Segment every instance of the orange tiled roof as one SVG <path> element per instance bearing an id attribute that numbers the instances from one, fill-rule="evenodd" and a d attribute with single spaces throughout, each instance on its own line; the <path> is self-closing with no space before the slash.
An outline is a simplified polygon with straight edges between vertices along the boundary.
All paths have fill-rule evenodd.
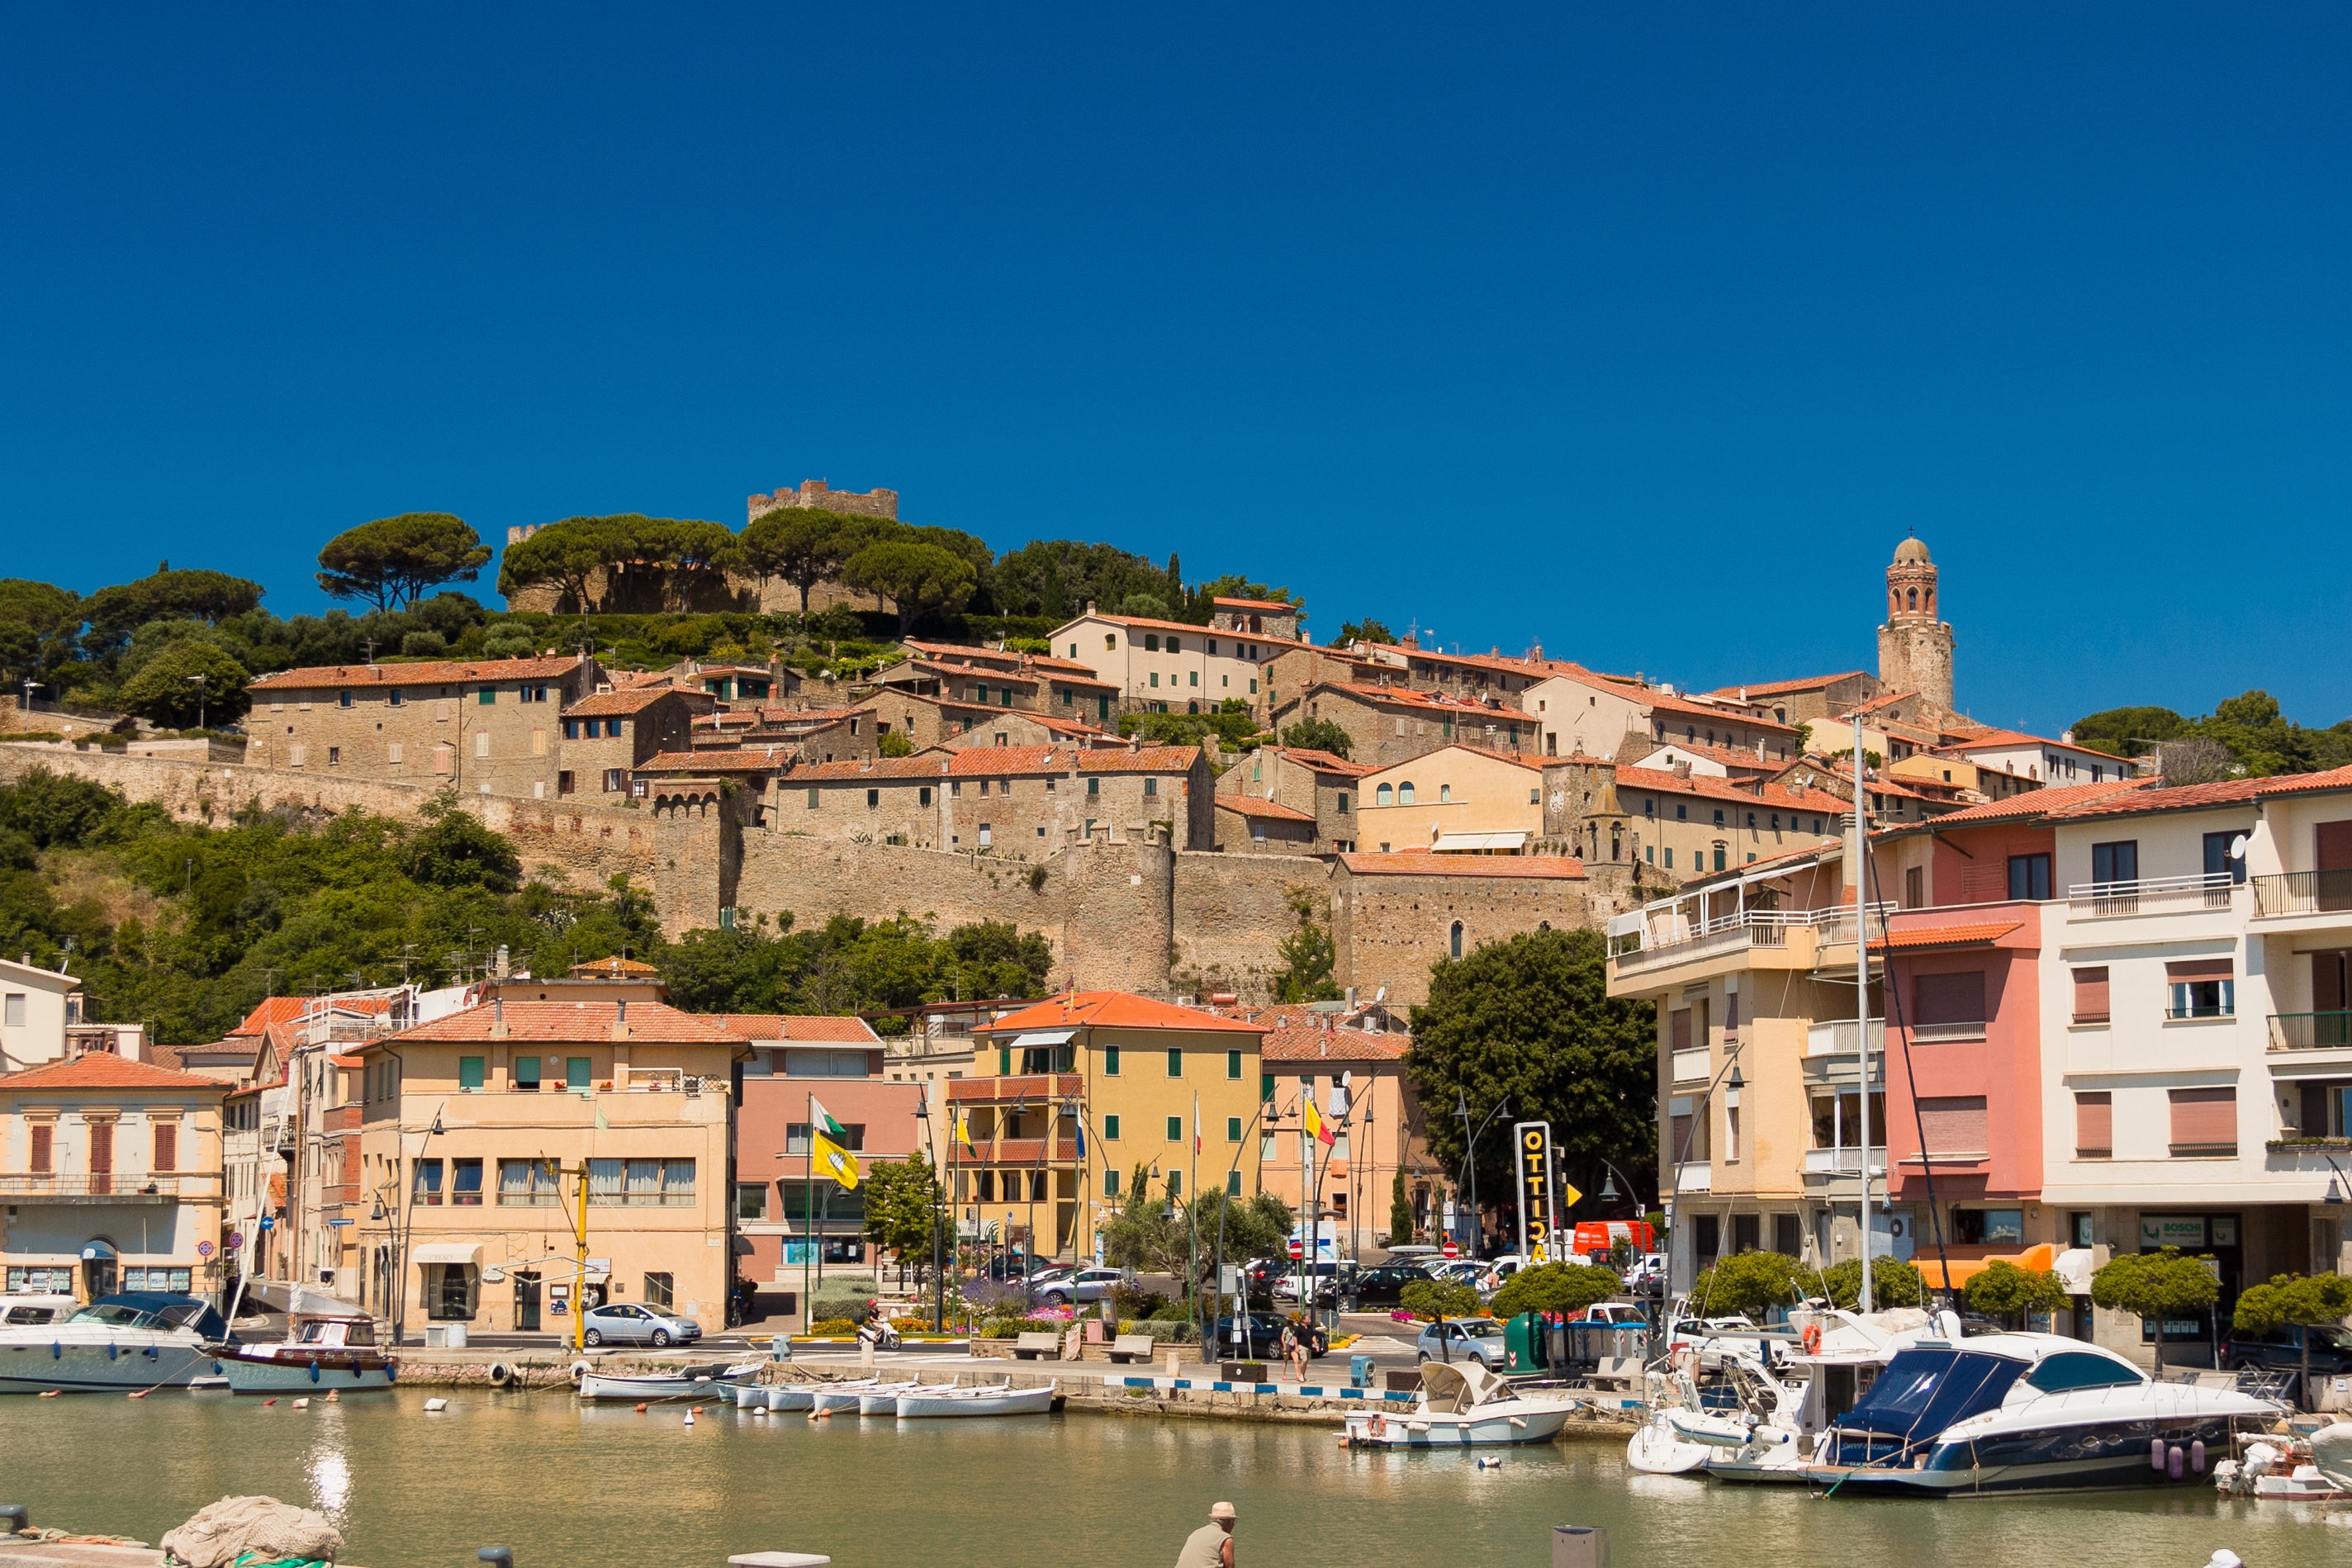
<path id="1" fill-rule="evenodd" d="M 1636 767 L 1617 768 L 1616 784 L 1621 804 L 1628 789 L 1689 795 L 1731 802 L 1831 813 L 1851 810 L 1849 801 L 1815 789 L 1793 789 L 1777 782 L 1762 781 L 1742 786 L 1727 779 L 1695 775 L 1686 779 L 1668 771 Z"/>
<path id="2" fill-rule="evenodd" d="M 1772 682 L 1718 687 L 1711 695 L 1738 701 L 1744 690 L 1748 702 L 1766 696 L 1821 689 L 1841 681 L 1866 677 L 1867 672 L 1856 670 L 1813 677 L 1780 680 Z"/>
<path id="3" fill-rule="evenodd" d="M 1454 716 L 1471 715 L 1534 724 L 1533 716 L 1515 708 L 1491 705 L 1475 699 L 1401 686 L 1337 682 L 1318 682 L 1314 690 L 1338 690 L 1373 703 Z"/>
<path id="4" fill-rule="evenodd" d="M 1261 1059 L 1265 1061 L 1392 1061 L 1402 1060 L 1412 1043 L 1409 1036 L 1337 1027 L 1326 1029 L 1314 1024 L 1286 1024 L 1271 1029 L 1261 1043 Z"/>
<path id="5" fill-rule="evenodd" d="M 436 661 L 410 664 L 302 667 L 257 677 L 248 689 L 313 688 L 328 686 L 450 685 L 486 680 L 504 681 L 553 679 L 576 672 L 583 661 L 576 655 L 464 662 Z"/>
<path id="6" fill-rule="evenodd" d="M 1775 770 L 1794 765 L 1787 761 L 1759 758 L 1754 751 L 1744 748 L 1671 738 L 1655 746 L 1658 750 L 1672 748 L 1697 757 L 1716 761 L 1726 766 L 1749 769 Z"/>
<path id="7" fill-rule="evenodd" d="M 176 1071 L 121 1057 L 109 1051 L 90 1051 L 73 1058 L 47 1063 L 0 1078 L 0 1090 L 146 1090 L 183 1092 L 195 1090 L 226 1091 L 227 1085 L 217 1080 Z"/>
<path id="8" fill-rule="evenodd" d="M 1304 606 L 1285 601 L 1254 600 L 1235 598 L 1213 597 L 1213 604 L 1218 607 L 1276 612 L 1294 614 L 1304 614 Z"/>
<path id="9" fill-rule="evenodd" d="M 1339 857 L 1351 873 L 1361 875 L 1399 874 L 1523 879 L 1581 880 L 1587 875 L 1580 860 L 1553 856 L 1496 856 L 1421 852 L 1350 852 Z"/>
<path id="10" fill-rule="evenodd" d="M 593 979 L 657 978 L 659 972 L 657 966 L 617 955 L 604 958 L 576 963 L 570 967 L 569 973 L 574 978 Z"/>
<path id="11" fill-rule="evenodd" d="M 1215 797 L 1214 803 L 1218 809 L 1229 810 L 1244 817 L 1263 817 L 1270 820 L 1289 821 L 1311 823 L 1316 821 L 1313 815 L 1271 800 L 1244 796 L 1221 794 Z"/>
<path id="12" fill-rule="evenodd" d="M 972 1033 L 991 1035 L 1068 1028 L 1097 1027 L 1265 1034 L 1263 1027 L 1233 1018 L 1181 1007 L 1130 993 L 1114 991 L 1074 992 L 1053 998 L 975 1028 Z"/>
<path id="13" fill-rule="evenodd" d="M 321 998 L 280 996 L 268 998 L 257 1006 L 231 1032 L 231 1037 L 257 1036 L 272 1026 L 299 1023 L 316 1006 L 321 1012 L 331 1009 L 362 1014 L 382 1014 L 390 1011 L 390 998 L 379 997 Z"/>
<path id="14" fill-rule="evenodd" d="M 1115 747 L 1082 751 L 1076 754 L 1078 768 L 1083 772 L 1180 772 L 1188 770 L 1200 754 L 1196 747 L 1143 747 L 1131 753 Z"/>
<path id="15" fill-rule="evenodd" d="M 2013 920 L 1968 923 L 1896 929 L 1888 937 L 1870 943 L 1871 951 L 1883 952 L 1888 948 L 1900 949 L 1988 945 L 2019 929 L 2024 922 Z"/>
<path id="16" fill-rule="evenodd" d="M 2277 776 L 2263 779 L 2257 793 L 2263 796 L 2278 795 L 2352 788 L 2352 766 L 2309 774 Z"/>
<path id="17" fill-rule="evenodd" d="M 1401 768 L 1417 768 L 1429 758 L 1447 750 L 1458 750 L 1540 774 L 1546 759 L 1530 753 L 1509 753 L 1462 741 L 1453 741 L 1436 747 L 1413 758 L 1368 770 L 1367 777 L 1381 773 L 1392 773 Z"/>
<path id="18" fill-rule="evenodd" d="M 527 1042 L 584 1043 L 609 1040 L 623 1004 L 615 1002 L 572 1002 L 506 999 L 502 1004 L 482 1004 L 417 1026 L 363 1049 L 372 1051 L 383 1044 L 478 1042 L 499 1038 Z M 713 1020 L 656 1002 L 640 1000 L 625 1004 L 629 1041 L 637 1044 L 742 1044 L 741 1038 Z M 502 1016 L 505 1035 L 492 1035 Z"/>
<path id="19" fill-rule="evenodd" d="M 721 1027 L 747 1040 L 832 1043 L 877 1047 L 883 1042 L 863 1019 L 851 1016 L 755 1014 L 751 1015 L 721 1014 L 716 1019 Z"/>
<path id="20" fill-rule="evenodd" d="M 2045 810 L 2046 820 L 2067 821 L 2097 817 L 2217 807 L 2250 803 L 2264 794 L 2285 792 L 2263 788 L 2275 780 L 2248 778 L 2165 789 L 2158 780 L 2149 780 L 2147 788 L 2092 799 L 2058 810 Z"/>
<path id="21" fill-rule="evenodd" d="M 1283 757 L 1319 772 L 1336 773 L 1359 778 L 1375 770 L 1371 764 L 1358 764 L 1331 753 L 1318 749 L 1285 747 L 1262 747 L 1267 753 Z"/>
<path id="22" fill-rule="evenodd" d="M 673 687 L 631 687 L 591 695 L 562 708 L 562 716 L 619 716 L 634 715 L 673 695 Z"/>
<path id="23" fill-rule="evenodd" d="M 788 744 L 745 747 L 718 747 L 688 752 L 665 752 L 635 766 L 635 773 L 666 773 L 690 776 L 709 773 L 733 772 L 744 773 L 784 770 L 790 767 L 793 747 Z"/>
<path id="24" fill-rule="evenodd" d="M 1315 646 L 1311 643 L 1282 638 L 1270 633 L 1238 632 L 1205 624 L 1188 623 L 1117 615 L 1096 612 L 1091 619 L 1130 628 L 1225 639 L 1243 638 L 1254 643 L 1277 647 L 1303 648 Z M 1082 615 L 1075 618 L 1073 622 L 1089 618 Z"/>

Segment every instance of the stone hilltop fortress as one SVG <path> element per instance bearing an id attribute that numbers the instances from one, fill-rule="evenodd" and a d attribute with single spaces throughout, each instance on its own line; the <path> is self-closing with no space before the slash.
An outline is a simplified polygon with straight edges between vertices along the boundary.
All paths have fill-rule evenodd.
<path id="1" fill-rule="evenodd" d="M 1331 932 L 1338 984 L 1402 1008 L 1425 998 L 1433 963 L 1524 930 L 1594 926 L 1684 883 L 1836 836 L 1850 794 L 1806 727 L 1829 719 L 1822 744 L 1835 752 L 1859 710 L 1883 762 L 1878 812 L 1916 820 L 2061 777 L 2069 758 L 1978 758 L 1964 786 L 1948 787 L 1951 748 L 1983 736 L 2053 747 L 1953 716 L 1953 631 L 1938 617 L 1937 571 L 1923 543 L 1906 538 L 1889 569 L 1877 676 L 1856 671 L 1697 694 L 1543 656 L 1452 653 L 1414 643 L 1318 646 L 1297 633 L 1302 607 L 1222 601 L 1208 628 L 1087 613 L 1055 633 L 1051 656 L 913 642 L 908 659 L 858 685 L 821 691 L 782 668 L 618 673 L 581 656 L 393 663 L 282 672 L 255 680 L 245 759 L 112 753 L 46 744 L 0 744 L 0 778 L 45 768 L 89 778 L 192 821 L 221 821 L 249 806 L 410 816 L 445 792 L 513 842 L 530 875 L 583 889 L 622 873 L 651 892 L 672 935 L 751 918 L 919 915 L 938 927 L 999 920 L 1051 939 L 1055 986 L 1266 999 L 1283 966 L 1276 947 L 1307 918 Z M 1323 718 L 1349 731 L 1351 758 L 1276 747 L 1220 756 L 1118 740 L 1113 712 L 1171 711 L 1223 681 L 1269 727 Z M 753 516 L 782 504 L 896 515 L 896 494 L 847 495 L 814 483 L 751 500 Z M 919 744 L 912 756 L 883 756 L 879 741 L 895 727 Z M 1933 753 L 1943 765 L 1905 779 L 1905 759 Z"/>

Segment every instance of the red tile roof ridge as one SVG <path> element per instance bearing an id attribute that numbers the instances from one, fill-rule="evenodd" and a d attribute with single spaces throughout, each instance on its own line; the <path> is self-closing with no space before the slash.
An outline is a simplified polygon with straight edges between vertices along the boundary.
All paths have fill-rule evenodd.
<path id="1" fill-rule="evenodd" d="M 1341 773 L 1360 777 L 1378 769 L 1371 764 L 1360 764 L 1321 749 L 1276 746 L 1262 747 L 1266 752 L 1291 759 L 1313 770 Z"/>
<path id="2" fill-rule="evenodd" d="M 1925 824 L 1906 825 L 1914 828 L 1931 828 L 1938 831 L 1974 823 L 2062 811 L 2073 806 L 2147 788 L 2153 780 L 2144 779 L 2066 786 L 2047 786 L 1947 814 Z"/>
<path id="3" fill-rule="evenodd" d="M 1854 670 L 1820 676 L 1729 685 L 1715 688 L 1709 695 L 1728 697 L 1738 700 L 1743 690 L 1751 702 L 1758 696 L 1822 688 L 1840 681 L 1867 676 L 1867 671 Z"/>
<path id="4" fill-rule="evenodd" d="M 2146 788 L 2091 800 L 2044 813 L 2051 820 L 2055 821 L 2229 805 L 2252 801 L 2263 794 L 2264 779 L 2242 778 L 2200 784 L 2163 788 L 2160 779 L 2147 779 Z"/>
<path id="5" fill-rule="evenodd" d="M 1445 743 L 1406 761 L 1386 765 L 1371 769 L 1368 775 L 1393 771 L 1401 768 L 1412 768 L 1446 750 L 1458 750 L 1540 773 L 1547 759 L 1534 754 L 1507 752 L 1457 740 Z"/>
<path id="6" fill-rule="evenodd" d="M 1401 1061 L 1411 1048 L 1411 1037 L 1339 1026 L 1326 1029 L 1315 1024 L 1281 1023 L 1272 1026 L 1261 1044 L 1262 1061 Z"/>
<path id="7" fill-rule="evenodd" d="M 1131 993 L 1111 991 L 1063 993 L 973 1029 L 975 1036 L 1084 1027 L 1181 1030 L 1265 1034 L 1264 1027 L 1227 1016 L 1182 1007 Z"/>
<path id="8" fill-rule="evenodd" d="M 1668 771 L 1635 767 L 1619 767 L 1615 782 L 1622 801 L 1627 789 L 1695 794 L 1711 799 L 1784 807 L 1826 814 L 1851 810 L 1849 801 L 1814 788 L 1795 789 L 1769 780 L 1753 780 L 1743 786 L 1727 779 L 1693 773 L 1688 778 Z"/>
<path id="9" fill-rule="evenodd" d="M 1313 815 L 1275 801 L 1242 795 L 1220 794 L 1214 797 L 1214 805 L 1219 809 L 1230 810 L 1244 816 L 1255 816 L 1312 823 L 1317 820 Z"/>
<path id="10" fill-rule="evenodd" d="M 0 1078 L 0 1091 L 45 1090 L 153 1090 L 157 1091 L 227 1090 L 232 1086 L 219 1080 L 177 1071 L 95 1050 L 75 1057 L 47 1062 Z"/>
<path id="11" fill-rule="evenodd" d="M 1488 703 L 1479 699 L 1444 693 L 1427 692 L 1406 686 L 1326 681 L 1317 683 L 1315 689 L 1338 689 L 1372 701 L 1391 702 L 1403 706 L 1460 713 L 1475 713 L 1533 722 L 1533 716 L 1516 708 Z"/>
<path id="12" fill-rule="evenodd" d="M 635 714 L 673 695 L 674 687 L 634 687 L 592 694 L 561 709 L 562 717 Z"/>
<path id="13" fill-rule="evenodd" d="M 807 1041 L 866 1045 L 880 1049 L 882 1041 L 865 1019 L 853 1015 L 725 1014 L 714 1015 L 720 1028 L 747 1040 Z"/>
<path id="14" fill-rule="evenodd" d="M 276 686 L 292 687 L 336 685 L 457 684 L 476 680 L 544 679 L 569 674 L 582 666 L 583 659 L 577 654 L 470 661 L 430 661 L 413 664 L 370 664 L 359 665 L 307 666 L 264 674 L 250 681 L 248 689 Z"/>
<path id="15" fill-rule="evenodd" d="M 2021 920 L 1999 920 L 1895 928 L 1887 936 L 1868 944 L 1872 951 L 1885 951 L 1890 946 L 1896 948 L 1937 946 L 1993 942 L 2019 929 L 2025 923 Z"/>
<path id="16" fill-rule="evenodd" d="M 1565 856 L 1498 856 L 1418 852 L 1351 852 L 1338 857 L 1352 874 L 1404 874 L 1503 878 L 1582 880 L 1588 875 L 1581 861 Z"/>
<path id="17" fill-rule="evenodd" d="M 492 1032 L 502 1025 L 507 1039 L 583 1043 L 609 1039 L 625 1004 L 628 1040 L 654 1044 L 740 1044 L 742 1039 L 709 1019 L 656 1001 L 544 1001 L 508 998 L 468 1008 L 369 1043 L 367 1051 L 388 1044 L 466 1042 L 499 1038 Z"/>
<path id="18" fill-rule="evenodd" d="M 1213 605 L 1264 610 L 1274 610 L 1296 614 L 1304 612 L 1304 604 L 1281 601 L 1267 601 L 1213 596 Z"/>

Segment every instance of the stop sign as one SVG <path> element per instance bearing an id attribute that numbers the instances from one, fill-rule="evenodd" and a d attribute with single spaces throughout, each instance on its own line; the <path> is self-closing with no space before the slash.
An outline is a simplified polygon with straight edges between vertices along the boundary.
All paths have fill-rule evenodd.
<path id="1" fill-rule="evenodd" d="M 1443 1255 L 1448 1259 L 1454 1259 L 1459 1257 L 1459 1247 L 1455 1241 L 1449 1239 L 1443 1244 Z"/>
<path id="2" fill-rule="evenodd" d="M 1295 1239 L 1289 1241 L 1287 1248 L 1288 1256 L 1293 1260 L 1303 1260 L 1304 1253 L 1303 1243 L 1299 1240 Z"/>

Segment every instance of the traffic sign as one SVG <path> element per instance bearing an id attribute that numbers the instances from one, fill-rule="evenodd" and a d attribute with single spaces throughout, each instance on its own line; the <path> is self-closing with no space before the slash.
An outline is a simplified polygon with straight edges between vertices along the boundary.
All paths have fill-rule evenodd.
<path id="1" fill-rule="evenodd" d="M 226 1244 L 231 1249 L 240 1249 L 244 1244 L 245 1239 L 240 1231 L 231 1230 L 226 1239 Z"/>
<path id="2" fill-rule="evenodd" d="M 1290 1259 L 1295 1260 L 1303 1260 L 1304 1254 L 1303 1243 L 1298 1239 L 1292 1239 L 1287 1245 L 1287 1252 Z"/>
<path id="3" fill-rule="evenodd" d="M 198 1242 L 196 1249 L 199 1256 L 203 1258 L 210 1258 L 215 1250 L 214 1244 L 208 1240 Z"/>
<path id="4" fill-rule="evenodd" d="M 1454 1240 L 1450 1239 L 1443 1244 L 1443 1256 L 1450 1260 L 1459 1257 L 1459 1245 Z"/>

